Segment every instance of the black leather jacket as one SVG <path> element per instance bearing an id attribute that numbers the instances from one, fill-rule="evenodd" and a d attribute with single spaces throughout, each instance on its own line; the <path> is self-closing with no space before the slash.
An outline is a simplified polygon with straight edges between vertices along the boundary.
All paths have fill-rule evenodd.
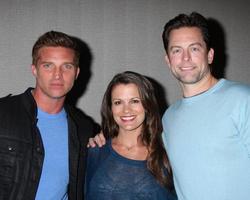
<path id="1" fill-rule="evenodd" d="M 31 94 L 31 87 L 22 94 L 14 96 L 6 97 L 0 99 L 0 200 L 34 200 L 37 191 L 44 159 L 44 150 L 41 136 L 37 127 L 37 107 L 32 95 Z M 68 192 L 70 200 L 83 200 L 83 187 L 85 172 L 86 145 L 89 137 L 93 134 L 93 123 L 79 111 L 73 107 L 65 106 L 65 109 L 67 113 L 69 132 L 69 181 Z"/>

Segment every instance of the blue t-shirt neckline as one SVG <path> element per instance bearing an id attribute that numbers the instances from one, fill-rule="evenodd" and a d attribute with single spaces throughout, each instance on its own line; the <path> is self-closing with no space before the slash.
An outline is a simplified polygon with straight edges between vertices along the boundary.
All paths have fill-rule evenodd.
<path id="1" fill-rule="evenodd" d="M 48 113 L 44 111 L 40 108 L 39 107 L 37 108 L 38 114 L 38 115 L 44 118 L 50 119 L 54 119 L 63 118 L 66 116 L 66 112 L 64 108 L 59 112 L 57 113 L 53 113 L 55 114 Z"/>
<path id="2" fill-rule="evenodd" d="M 189 97 L 185 97 L 181 99 L 182 103 L 191 103 L 195 101 L 197 101 L 201 99 L 206 97 L 208 95 L 212 93 L 223 85 L 226 80 L 223 78 L 221 79 L 213 86 L 206 91 L 200 94 L 193 96 Z"/>

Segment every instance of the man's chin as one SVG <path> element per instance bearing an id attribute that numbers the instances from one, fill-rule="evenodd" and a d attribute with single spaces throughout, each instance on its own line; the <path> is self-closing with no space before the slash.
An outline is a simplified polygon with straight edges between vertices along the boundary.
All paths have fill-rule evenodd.
<path id="1" fill-rule="evenodd" d="M 50 98 L 57 100 L 64 99 L 66 96 L 66 94 L 53 94 L 49 96 L 52 97 Z"/>
<path id="2" fill-rule="evenodd" d="M 191 84 L 189 85 L 194 84 L 200 81 L 200 79 L 196 77 L 176 77 L 176 78 L 179 82 L 183 84 L 188 84 L 186 85 Z"/>

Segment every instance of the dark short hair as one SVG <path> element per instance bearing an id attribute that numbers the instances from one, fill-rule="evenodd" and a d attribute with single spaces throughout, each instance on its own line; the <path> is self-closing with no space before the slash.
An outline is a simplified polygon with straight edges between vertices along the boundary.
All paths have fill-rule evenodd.
<path id="1" fill-rule="evenodd" d="M 32 50 L 32 64 L 36 65 L 39 57 L 39 50 L 43 47 L 63 47 L 71 49 L 75 52 L 74 60 L 74 64 L 77 66 L 79 66 L 80 53 L 79 54 L 78 46 L 75 40 L 70 36 L 62 32 L 53 31 L 49 31 L 40 36 L 38 39 L 35 43 Z"/>
<path id="2" fill-rule="evenodd" d="M 171 31 L 175 29 L 178 29 L 184 27 L 196 27 L 200 29 L 203 37 L 204 42 L 205 41 L 207 49 L 208 51 L 211 47 L 211 40 L 209 31 L 209 27 L 208 22 L 206 18 L 200 14 L 196 12 L 192 12 L 190 15 L 184 14 L 180 14 L 167 22 L 164 27 L 164 30 L 162 35 L 164 47 L 167 53 L 168 49 L 169 39 L 169 36 Z"/>

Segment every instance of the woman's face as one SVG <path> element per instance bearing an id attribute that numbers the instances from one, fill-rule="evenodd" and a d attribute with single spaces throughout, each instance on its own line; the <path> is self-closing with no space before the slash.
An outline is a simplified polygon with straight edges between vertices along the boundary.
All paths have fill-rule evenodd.
<path id="1" fill-rule="evenodd" d="M 119 127 L 119 132 L 131 132 L 136 131 L 141 132 L 142 127 L 145 117 L 145 111 L 143 107 L 139 93 L 138 88 L 135 84 L 131 83 L 127 84 L 119 84 L 113 87 L 111 95 L 112 109 L 113 118 Z"/>

